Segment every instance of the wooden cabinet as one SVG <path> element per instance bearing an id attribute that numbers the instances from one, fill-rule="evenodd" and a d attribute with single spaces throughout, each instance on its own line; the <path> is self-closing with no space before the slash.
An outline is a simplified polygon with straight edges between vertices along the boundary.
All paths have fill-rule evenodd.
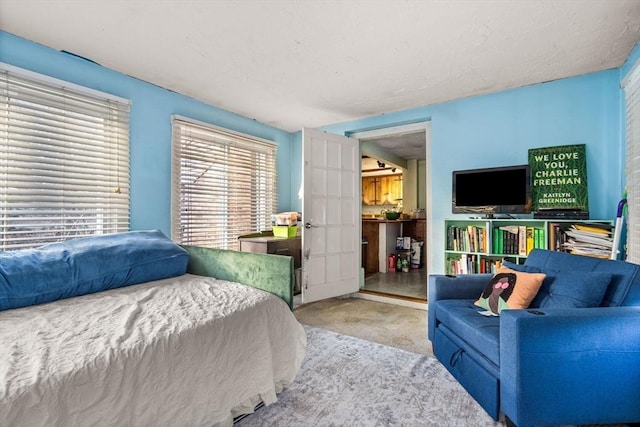
<path id="1" fill-rule="evenodd" d="M 363 265 L 365 268 L 365 274 L 377 273 L 379 270 L 379 223 L 375 221 L 362 221 L 362 238 L 367 240 L 365 252 L 366 259 Z"/>
<path id="2" fill-rule="evenodd" d="M 294 263 L 294 294 L 299 294 L 301 291 L 301 274 L 302 244 L 301 237 L 297 236 L 292 238 L 278 237 L 271 235 L 266 235 L 262 233 L 254 233 L 256 234 L 243 236 L 239 237 L 240 251 L 246 252 L 263 253 L 273 254 L 287 256 L 292 256 Z"/>
<path id="3" fill-rule="evenodd" d="M 301 268 L 301 237 L 299 236 L 291 238 L 287 238 L 270 236 L 258 236 L 254 237 L 239 237 L 240 251 L 246 252 L 265 253 L 289 256 L 293 257 L 295 269 Z"/>
<path id="4" fill-rule="evenodd" d="M 380 194 L 378 189 L 380 177 L 362 177 L 362 205 L 379 205 L 381 200 L 380 199 Z"/>
<path id="5" fill-rule="evenodd" d="M 381 205 L 397 205 L 402 199 L 402 174 L 397 174 L 395 175 L 389 175 L 381 177 L 380 187 L 381 189 Z"/>
<path id="6" fill-rule="evenodd" d="M 370 206 L 395 205 L 402 200 L 402 174 L 393 174 L 395 175 L 374 176 L 362 177 L 362 204 Z"/>

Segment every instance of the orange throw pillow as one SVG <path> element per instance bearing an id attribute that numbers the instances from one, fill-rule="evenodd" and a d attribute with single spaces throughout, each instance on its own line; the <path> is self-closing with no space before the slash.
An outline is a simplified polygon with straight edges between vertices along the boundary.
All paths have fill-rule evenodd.
<path id="1" fill-rule="evenodd" d="M 476 305 L 494 313 L 499 314 L 504 309 L 523 309 L 528 308 L 531 302 L 537 294 L 546 276 L 544 273 L 529 273 L 516 271 L 505 267 L 500 267 L 492 278 L 475 304 Z"/>

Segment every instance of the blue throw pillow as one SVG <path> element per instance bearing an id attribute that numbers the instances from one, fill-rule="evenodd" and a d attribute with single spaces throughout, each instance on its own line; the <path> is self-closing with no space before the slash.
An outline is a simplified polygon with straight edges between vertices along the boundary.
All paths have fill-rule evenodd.
<path id="1" fill-rule="evenodd" d="M 596 307 L 600 306 L 613 275 L 607 272 L 587 272 L 570 271 L 566 272 L 548 272 L 547 276 L 537 294 L 529 307 L 536 308 L 581 308 Z"/>
<path id="2" fill-rule="evenodd" d="M 88 237 L 45 245 L 39 248 L 5 252 L 0 253 L 0 310 L 23 307 L 140 283 L 181 275 L 186 272 L 189 257 L 187 252 L 158 231 L 135 231 Z"/>
<path id="3" fill-rule="evenodd" d="M 601 304 L 607 289 L 613 277 L 612 273 L 602 272 L 587 272 L 573 271 L 559 272 L 546 272 L 547 276 L 530 306 L 532 308 L 580 308 L 597 307 Z M 532 273 L 538 273 L 542 271 L 536 267 L 513 263 L 505 260 L 502 265 L 517 271 Z"/>

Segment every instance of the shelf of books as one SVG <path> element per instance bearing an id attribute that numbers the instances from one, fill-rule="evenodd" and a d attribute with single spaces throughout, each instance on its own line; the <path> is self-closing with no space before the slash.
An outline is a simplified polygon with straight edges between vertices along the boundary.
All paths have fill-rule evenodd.
<path id="1" fill-rule="evenodd" d="M 494 273 L 505 259 L 520 264 L 524 262 L 529 252 L 535 248 L 548 249 L 604 258 L 610 257 L 612 245 L 613 221 L 581 220 L 494 219 L 472 219 L 464 220 L 452 219 L 445 221 L 446 242 L 445 255 L 445 273 L 454 275 L 463 274 Z"/>

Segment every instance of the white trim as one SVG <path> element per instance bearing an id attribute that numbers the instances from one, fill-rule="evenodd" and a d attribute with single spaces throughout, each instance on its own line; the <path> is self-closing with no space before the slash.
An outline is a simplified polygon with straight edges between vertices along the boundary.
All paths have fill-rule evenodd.
<path id="1" fill-rule="evenodd" d="M 432 169 L 432 130 L 431 121 L 426 122 L 425 132 L 426 136 L 426 150 L 425 167 L 426 179 L 425 183 L 426 189 L 426 210 L 425 217 L 426 215 L 427 237 L 423 251 L 426 255 L 425 266 L 427 272 L 432 274 L 435 271 L 434 266 L 434 239 L 432 230 L 434 226 L 433 215 Z"/>
<path id="2" fill-rule="evenodd" d="M 387 127 L 366 131 L 361 131 L 347 134 L 348 136 L 363 140 L 375 138 L 382 136 L 386 136 L 405 133 L 412 133 L 426 129 L 430 121 L 427 120 L 416 123 Z"/>
<path id="3" fill-rule="evenodd" d="M 432 145 L 432 124 L 431 120 L 425 120 L 420 122 L 409 124 L 393 126 L 367 131 L 349 133 L 350 137 L 358 138 L 361 141 L 382 136 L 394 135 L 404 133 L 414 133 L 420 131 L 425 131 L 426 155 L 425 159 L 426 179 L 426 220 L 428 229 L 433 226 L 432 179 L 431 172 L 432 168 L 431 159 Z M 428 273 L 434 272 L 434 258 L 433 254 L 434 240 L 433 233 L 427 232 L 427 236 L 424 250 L 426 254 L 426 268 Z"/>
<path id="4" fill-rule="evenodd" d="M 131 105 L 131 100 L 108 93 L 89 88 L 60 79 L 25 69 L 2 62 L 0 62 L 0 69 L 8 72 L 17 74 L 21 76 L 41 81 L 45 83 L 51 84 L 75 90 L 84 94 L 95 96 L 122 103 L 127 105 Z"/>

